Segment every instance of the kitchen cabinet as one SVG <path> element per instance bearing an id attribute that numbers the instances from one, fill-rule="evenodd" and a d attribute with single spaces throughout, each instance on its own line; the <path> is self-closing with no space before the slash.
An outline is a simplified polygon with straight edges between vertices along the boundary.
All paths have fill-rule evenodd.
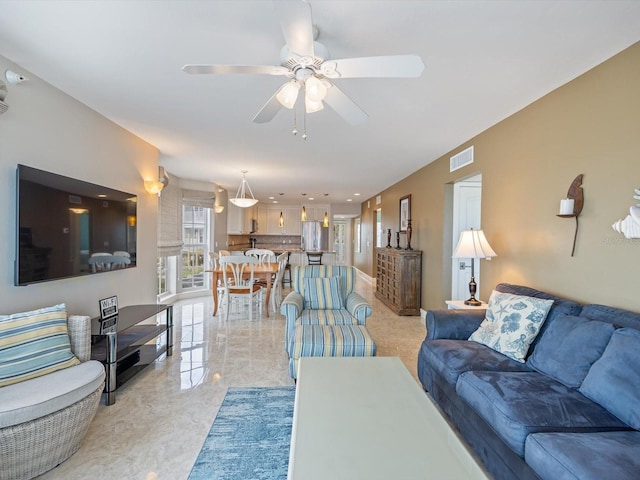
<path id="1" fill-rule="evenodd" d="M 246 209 L 239 208 L 230 203 L 228 214 L 228 224 L 227 226 L 229 234 L 244 234 L 248 233 L 276 235 L 301 235 L 301 213 L 302 205 L 279 205 L 281 204 L 270 205 L 258 204 L 257 206 Z M 331 206 L 327 205 L 314 205 L 306 206 L 307 216 L 307 221 L 323 221 L 325 212 L 329 212 Z M 280 227 L 279 223 L 281 211 L 284 218 L 284 227 Z M 253 225 L 252 220 L 257 220 L 257 231 L 252 231 Z"/>
<path id="2" fill-rule="evenodd" d="M 266 206 L 258 204 L 257 209 L 257 214 L 258 228 L 256 233 L 263 234 L 267 233 L 268 225 L 267 221 L 268 215 L 267 217 L 268 210 Z"/>
<path id="3" fill-rule="evenodd" d="M 230 202 L 228 203 L 227 222 L 227 234 L 239 234 L 244 233 L 244 222 L 245 218 L 244 209 L 236 206 Z"/>
<path id="4" fill-rule="evenodd" d="M 253 222 L 256 218 L 256 207 L 244 208 L 240 208 L 230 202 L 228 203 L 227 224 L 227 234 L 246 234 L 252 232 L 253 226 Z"/>
<path id="5" fill-rule="evenodd" d="M 283 211 L 285 222 L 284 233 L 290 235 L 301 235 L 301 207 L 297 206 L 292 206 L 290 207 L 285 207 Z"/>
<path id="6" fill-rule="evenodd" d="M 307 216 L 307 221 L 323 221 L 325 212 L 329 213 L 329 205 L 305 205 Z"/>
<path id="7" fill-rule="evenodd" d="M 280 213 L 281 212 L 280 208 L 272 208 L 267 210 L 267 234 L 280 234 L 284 233 L 284 227 L 279 227 Z"/>

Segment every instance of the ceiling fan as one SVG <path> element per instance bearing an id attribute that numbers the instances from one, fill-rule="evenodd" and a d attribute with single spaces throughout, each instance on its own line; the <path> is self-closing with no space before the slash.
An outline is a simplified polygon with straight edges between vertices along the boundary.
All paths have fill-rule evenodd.
<path id="1" fill-rule="evenodd" d="M 310 113 L 322 110 L 325 102 L 351 125 L 363 123 L 367 118 L 367 114 L 333 83 L 328 79 L 353 78 L 406 78 L 419 77 L 424 69 L 424 65 L 419 55 L 405 55 L 383 56 L 337 59 L 330 59 L 327 47 L 316 41 L 319 32 L 313 23 L 310 4 L 303 0 L 274 0 L 274 5 L 278 14 L 286 43 L 280 53 L 281 66 L 211 65 L 188 64 L 183 67 L 183 71 L 189 74 L 263 74 L 289 77 L 289 81 L 283 84 L 266 103 L 253 119 L 254 123 L 266 123 L 273 119 L 281 107 L 291 109 L 295 107 L 300 90 L 304 91 L 305 112 Z"/>

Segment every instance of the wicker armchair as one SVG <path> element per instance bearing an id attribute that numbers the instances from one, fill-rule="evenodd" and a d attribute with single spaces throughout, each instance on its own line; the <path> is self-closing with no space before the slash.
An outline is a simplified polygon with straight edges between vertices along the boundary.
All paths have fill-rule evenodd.
<path id="1" fill-rule="evenodd" d="M 90 316 L 71 316 L 67 319 L 72 350 L 81 363 L 77 365 L 40 377 L 0 388 L 0 480 L 31 479 L 57 466 L 78 450 L 98 407 L 104 386 L 104 368 L 101 363 L 90 359 Z"/>

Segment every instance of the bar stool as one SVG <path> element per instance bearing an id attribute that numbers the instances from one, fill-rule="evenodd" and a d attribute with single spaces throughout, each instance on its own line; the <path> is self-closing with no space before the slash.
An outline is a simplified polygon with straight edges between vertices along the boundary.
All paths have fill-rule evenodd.
<path id="1" fill-rule="evenodd" d="M 322 265 L 322 260 L 323 252 L 307 252 L 308 265 Z"/>
<path id="2" fill-rule="evenodd" d="M 286 263 L 285 269 L 283 273 L 282 279 L 282 283 L 283 287 L 286 284 L 290 286 L 291 286 L 292 282 L 291 277 L 291 273 L 290 256 L 290 252 L 287 252 Z"/>

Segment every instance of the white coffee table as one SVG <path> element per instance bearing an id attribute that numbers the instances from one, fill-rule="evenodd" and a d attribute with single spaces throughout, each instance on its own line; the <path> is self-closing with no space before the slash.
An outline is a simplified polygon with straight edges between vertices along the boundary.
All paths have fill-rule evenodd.
<path id="1" fill-rule="evenodd" d="M 479 465 L 402 363 L 398 357 L 304 357 L 300 359 L 295 402 L 288 476 L 288 480 L 337 480 L 378 479 L 382 480 L 447 479 L 485 479 L 490 478 Z"/>

